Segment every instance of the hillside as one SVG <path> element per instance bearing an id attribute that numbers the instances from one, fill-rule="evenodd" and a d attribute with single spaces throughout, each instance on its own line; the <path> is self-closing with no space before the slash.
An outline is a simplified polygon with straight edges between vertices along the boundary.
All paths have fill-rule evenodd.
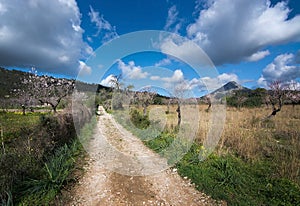
<path id="1" fill-rule="evenodd" d="M 22 84 L 22 80 L 26 78 L 31 73 L 15 70 L 8 70 L 0 67 L 0 98 L 4 98 L 10 96 L 12 96 L 12 92 L 14 89 L 18 89 L 25 86 Z M 103 89 L 108 90 L 108 87 L 102 86 L 102 85 L 86 83 L 84 82 L 76 81 L 76 85 L 75 83 L 76 88 L 80 91 L 86 91 L 95 92 Z M 52 77 L 51 78 L 57 79 L 61 79 L 63 78 L 58 78 Z M 73 79 L 68 79 L 69 81 L 73 81 Z"/>
<path id="2" fill-rule="evenodd" d="M 21 86 L 21 79 L 23 79 L 25 77 L 26 73 L 21 71 L 13 70 L 7 70 L 3 68 L 0 68 L 0 98 L 4 98 L 6 96 L 11 94 L 11 92 L 16 86 L 19 87 Z"/>

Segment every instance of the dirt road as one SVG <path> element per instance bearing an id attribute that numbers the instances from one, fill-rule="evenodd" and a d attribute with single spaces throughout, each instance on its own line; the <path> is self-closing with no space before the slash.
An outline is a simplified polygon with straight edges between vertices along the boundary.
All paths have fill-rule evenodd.
<path id="1" fill-rule="evenodd" d="M 195 189 L 193 185 L 187 180 L 183 179 L 177 174 L 176 169 L 167 169 L 166 161 L 150 150 L 136 137 L 127 131 L 114 120 L 111 115 L 106 113 L 103 108 L 100 108 L 101 112 L 95 133 L 93 137 L 86 148 L 90 155 L 89 163 L 87 167 L 84 175 L 77 185 L 72 189 L 70 201 L 67 205 L 80 205 L 117 206 L 168 205 L 184 205 L 188 206 L 197 205 L 218 205 L 215 201 Z"/>

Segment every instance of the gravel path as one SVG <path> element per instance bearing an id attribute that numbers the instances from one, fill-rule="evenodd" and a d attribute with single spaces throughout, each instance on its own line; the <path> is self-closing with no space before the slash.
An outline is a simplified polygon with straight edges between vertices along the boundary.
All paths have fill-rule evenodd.
<path id="1" fill-rule="evenodd" d="M 225 204 L 217 203 L 206 195 L 196 190 L 192 184 L 187 179 L 183 179 L 177 174 L 176 169 L 167 169 L 166 161 L 149 149 L 136 137 L 127 131 L 113 119 L 111 115 L 106 113 L 102 107 L 99 108 L 101 113 L 94 136 L 92 137 L 87 149 L 90 156 L 86 170 L 84 175 L 79 182 L 70 192 L 70 201 L 67 205 L 87 205 L 111 206 L 168 205 L 176 206 L 181 205 L 191 206 L 194 205 L 227 205 Z"/>

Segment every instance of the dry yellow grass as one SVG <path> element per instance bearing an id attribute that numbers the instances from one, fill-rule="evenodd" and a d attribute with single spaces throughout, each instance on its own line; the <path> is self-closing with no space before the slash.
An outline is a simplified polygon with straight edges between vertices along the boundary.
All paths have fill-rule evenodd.
<path id="1" fill-rule="evenodd" d="M 300 183 L 300 129 L 300 105 L 295 106 L 285 105 L 279 113 L 274 117 L 270 119 L 265 118 L 272 112 L 271 108 L 264 107 L 258 108 L 244 108 L 238 109 L 230 107 L 226 107 L 226 119 L 223 131 L 216 149 L 218 153 L 230 152 L 236 154 L 247 161 L 266 160 L 272 161 L 276 163 L 276 169 L 278 172 L 278 177 L 287 177 Z M 206 112 L 207 105 L 199 105 L 199 114 L 200 118 L 198 118 L 199 124 L 196 140 L 202 144 L 207 137 L 208 131 L 212 126 L 211 119 L 212 111 Z M 169 114 L 163 114 L 166 122 L 165 127 L 168 130 L 172 130 L 177 124 L 177 117 L 176 106 L 171 106 Z M 155 108 L 160 108 L 160 111 L 166 111 L 168 107 L 154 105 L 148 108 L 150 111 Z M 182 113 L 182 116 L 186 116 L 186 118 L 192 118 L 196 113 L 190 113 L 186 114 Z"/>

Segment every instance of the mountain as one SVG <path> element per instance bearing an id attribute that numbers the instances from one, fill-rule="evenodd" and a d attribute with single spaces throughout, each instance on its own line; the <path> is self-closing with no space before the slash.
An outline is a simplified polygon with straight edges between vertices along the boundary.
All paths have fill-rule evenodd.
<path id="1" fill-rule="evenodd" d="M 227 83 L 218 89 L 212 92 L 211 94 L 224 93 L 231 93 L 232 91 L 239 90 L 247 92 L 247 91 L 251 91 L 251 89 L 244 87 L 234 81 L 231 81 Z"/>
<path id="2" fill-rule="evenodd" d="M 233 94 L 234 91 L 239 91 L 245 93 L 250 93 L 252 90 L 248 88 L 242 86 L 234 81 L 230 81 L 221 87 L 210 93 L 210 95 L 216 99 L 221 99 L 225 96 L 227 96 Z"/>

